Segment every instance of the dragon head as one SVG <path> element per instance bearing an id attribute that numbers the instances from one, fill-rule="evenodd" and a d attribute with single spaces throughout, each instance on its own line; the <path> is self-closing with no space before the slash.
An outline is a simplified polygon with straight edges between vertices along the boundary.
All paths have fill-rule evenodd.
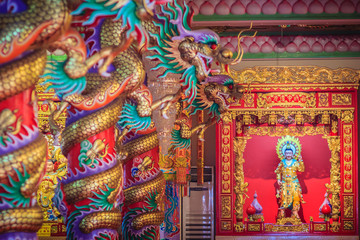
<path id="1" fill-rule="evenodd" d="M 151 34 L 157 41 L 157 46 L 150 47 L 149 50 L 154 50 L 156 54 L 146 57 L 152 60 L 156 60 L 160 62 L 152 70 L 156 71 L 164 68 L 164 72 L 157 77 L 164 78 L 169 74 L 179 74 L 181 83 L 185 91 L 185 101 L 189 102 L 189 107 L 193 106 L 197 110 L 203 109 L 208 107 L 212 113 L 218 115 L 226 111 L 228 107 L 227 98 L 233 96 L 238 98 L 242 95 L 239 88 L 233 84 L 233 80 L 227 75 L 213 75 L 212 63 L 216 63 L 223 67 L 234 63 L 233 53 L 229 50 L 220 46 L 220 38 L 216 33 L 208 29 L 191 30 L 189 26 L 191 21 L 191 16 L 189 8 L 185 3 L 183 8 L 175 0 L 173 5 L 168 3 L 166 6 L 161 6 L 161 13 L 156 16 L 160 21 L 154 23 L 159 29 L 159 33 Z"/>
<path id="2" fill-rule="evenodd" d="M 198 110 L 209 109 L 212 117 L 216 116 L 218 117 L 227 111 L 229 107 L 231 101 L 237 100 L 241 98 L 243 94 L 243 87 L 234 83 L 230 77 L 222 75 L 218 75 L 211 78 L 211 81 L 204 83 L 198 85 L 198 94 L 197 98 L 193 104 L 195 107 L 193 114 Z"/>

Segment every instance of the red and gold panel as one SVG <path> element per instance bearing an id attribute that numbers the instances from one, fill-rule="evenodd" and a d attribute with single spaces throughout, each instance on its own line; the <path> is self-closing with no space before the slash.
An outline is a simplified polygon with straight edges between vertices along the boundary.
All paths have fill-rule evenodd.
<path id="1" fill-rule="evenodd" d="M 217 154 L 218 154 L 217 161 L 218 166 L 221 166 L 217 170 L 217 175 L 219 176 L 217 179 L 217 185 L 219 186 L 218 193 L 218 197 L 216 198 L 217 210 L 217 215 L 220 216 L 220 220 L 216 230 L 219 232 L 226 232 L 233 231 L 233 199 L 232 190 L 233 186 L 232 181 L 233 162 L 232 145 L 231 147 L 233 135 L 232 130 L 232 123 L 225 123 L 221 122 L 217 127 L 217 131 L 221 138 L 216 140 L 219 141 L 216 146 L 219 146 Z"/>
<path id="2" fill-rule="evenodd" d="M 343 156 L 343 168 L 344 192 L 347 193 L 352 193 L 353 191 L 353 177 L 354 179 L 353 172 L 353 128 L 352 124 L 343 124 L 342 127 L 342 138 L 343 152 L 342 150 Z"/>
<path id="3" fill-rule="evenodd" d="M 356 234 L 358 230 L 358 193 L 357 126 L 357 90 L 360 78 L 360 72 L 352 69 L 332 69 L 317 67 L 254 67 L 231 73 L 238 83 L 252 90 L 238 103 L 231 104 L 229 113 L 222 116 L 222 120 L 217 125 L 217 217 L 217 235 L 258 235 L 280 233 L 341 235 Z M 305 172 L 297 174 L 305 203 L 302 203 L 299 212 L 300 218 L 298 222 L 294 220 L 292 225 L 287 225 L 282 221 L 277 221 L 278 205 L 276 195 L 276 176 L 274 172 L 279 161 L 275 150 L 278 139 L 287 135 L 298 137 L 302 147 L 302 156 L 305 167 Z M 255 221 L 247 221 L 248 216 L 246 211 L 252 202 L 256 191 L 257 199 L 262 207 L 262 217 Z M 319 216 L 326 192 L 332 208 L 331 213 L 325 221 L 324 215 Z M 249 78 L 256 79 L 256 84 L 248 85 Z M 237 134 L 237 125 L 241 126 L 241 136 Z M 287 214 L 292 215 L 290 210 Z"/>

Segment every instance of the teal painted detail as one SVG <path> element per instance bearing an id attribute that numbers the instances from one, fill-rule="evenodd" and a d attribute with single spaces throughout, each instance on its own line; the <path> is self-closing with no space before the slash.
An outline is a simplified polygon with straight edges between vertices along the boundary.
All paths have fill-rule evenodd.
<path id="1" fill-rule="evenodd" d="M 1 193 L 0 192 L 0 197 L 2 197 L 2 201 L 3 201 L 9 204 L 13 207 L 29 207 L 30 205 L 30 198 L 28 198 L 22 195 L 21 191 L 21 187 L 25 184 L 26 180 L 29 179 L 30 176 L 26 170 L 26 169 L 25 165 L 21 165 L 23 166 L 24 174 L 20 173 L 19 169 L 13 168 L 16 173 L 17 179 L 20 181 L 15 181 L 9 174 L 9 179 L 10 185 L 5 185 L 7 184 L 1 183 L 0 186 L 7 192 Z M 6 198 L 10 200 L 8 200 L 4 199 Z"/>
<path id="2" fill-rule="evenodd" d="M 155 26 L 157 26 L 160 30 L 158 34 L 149 34 L 157 40 L 158 46 L 151 47 L 149 50 L 154 50 L 157 54 L 147 57 L 150 60 L 157 59 L 161 62 L 151 70 L 158 70 L 161 68 L 165 69 L 163 74 L 157 77 L 161 78 L 166 77 L 169 73 L 180 74 L 182 75 L 181 85 L 185 88 L 185 94 L 186 100 L 190 105 L 196 98 L 197 94 L 196 87 L 197 81 L 196 74 L 196 70 L 195 66 L 191 66 L 190 68 L 184 69 L 181 68 L 171 55 L 169 42 L 171 42 L 173 37 L 178 35 L 178 27 L 171 22 L 176 19 L 180 16 L 183 16 L 182 23 L 185 29 L 190 31 L 191 30 L 188 24 L 187 20 L 189 16 L 189 9 L 186 5 L 185 10 L 175 1 L 174 3 L 175 7 L 169 4 L 167 4 L 168 9 L 165 9 L 162 5 L 161 9 L 165 16 L 157 16 L 164 22 L 161 24 L 154 22 Z M 208 36 L 204 41 L 208 43 L 212 42 L 217 43 L 217 40 L 210 36 Z"/>
<path id="3" fill-rule="evenodd" d="M 0 136 L 0 145 L 4 146 L 5 147 L 7 145 L 6 142 L 10 142 L 11 140 L 11 138 L 7 136 Z"/>
<path id="4" fill-rule="evenodd" d="M 130 227 L 132 222 L 132 219 L 136 217 L 138 215 L 144 213 L 142 208 L 129 208 L 129 210 L 125 215 L 123 219 L 122 226 L 122 231 L 123 239 L 126 240 L 141 240 L 145 239 L 150 240 L 155 240 L 157 236 L 156 230 L 152 227 L 143 231 L 143 232 L 138 235 L 135 235 L 132 231 Z"/>
<path id="5" fill-rule="evenodd" d="M 117 16 L 115 20 L 117 20 L 121 18 L 123 19 L 123 27 L 129 26 L 130 28 L 127 32 L 127 38 L 129 38 L 131 33 L 135 31 L 137 29 L 135 28 L 142 29 L 141 22 L 139 18 L 137 17 L 136 12 L 137 5 L 136 4 L 134 1 L 130 1 L 123 7 L 122 7 Z"/>
<path id="6" fill-rule="evenodd" d="M 182 78 L 183 84 L 186 88 L 185 91 L 185 95 L 188 99 L 187 98 L 187 102 L 191 104 L 195 99 L 197 95 L 197 89 L 196 85 L 198 80 L 197 81 L 196 72 L 196 68 L 195 66 L 191 66 L 191 67 L 186 69 L 183 73 Z"/>
<path id="7" fill-rule="evenodd" d="M 63 55 L 48 55 L 47 58 L 48 61 L 59 61 L 57 62 L 61 61 L 61 62 L 66 60 L 67 59 L 67 55 L 65 54 Z"/>
<path id="8" fill-rule="evenodd" d="M 106 185 L 108 184 L 105 184 L 106 190 L 101 190 L 103 189 L 99 188 L 101 193 L 92 192 L 98 198 L 89 198 L 92 202 L 88 205 L 99 208 L 103 208 L 104 210 L 109 211 L 113 209 L 114 207 L 114 203 L 109 203 L 107 199 L 108 197 L 109 195 L 110 197 L 111 192 L 115 190 L 115 188 L 111 188 Z"/>
<path id="9" fill-rule="evenodd" d="M 218 42 L 217 39 L 210 35 L 206 35 L 208 36 L 205 36 L 203 40 L 199 42 L 206 44 L 216 44 L 217 46 Z"/>
<path id="10" fill-rule="evenodd" d="M 234 80 L 232 78 L 228 77 L 223 84 L 225 86 L 233 85 L 234 84 Z"/>
<path id="11" fill-rule="evenodd" d="M 221 114 L 218 109 L 219 109 L 219 105 L 215 103 L 214 104 L 213 103 L 209 109 L 210 113 L 211 113 L 211 117 L 215 117 L 216 116 L 219 121 L 220 117 L 220 113 Z"/>
<path id="12" fill-rule="evenodd" d="M 208 108 L 212 118 L 215 117 L 216 117 L 218 121 L 220 118 L 221 113 L 219 112 L 219 108 L 218 104 L 214 103 L 213 103 L 210 108 Z M 196 99 L 193 104 L 194 109 L 190 115 L 194 115 L 197 111 L 202 111 L 206 109 L 207 108 L 202 107 L 202 104 Z"/>
<path id="13" fill-rule="evenodd" d="M 151 116 L 149 116 L 143 117 L 139 116 L 137 109 L 136 111 L 136 106 L 128 103 L 125 103 L 123 107 L 118 123 L 122 128 L 129 127 L 129 130 L 136 130 L 136 132 L 139 130 L 144 130 L 150 127 L 151 123 Z"/>
<path id="14" fill-rule="evenodd" d="M 133 32 L 140 33 L 141 31 L 141 35 L 139 39 L 141 39 L 141 45 L 147 41 L 147 36 L 141 25 L 141 21 L 136 14 L 137 10 L 137 5 L 135 1 L 130 0 L 125 4 L 118 9 L 112 10 L 114 6 L 116 6 L 117 2 L 113 3 L 115 4 L 107 5 L 108 1 L 89 0 L 85 0 L 76 10 L 71 13 L 74 15 L 81 15 L 84 11 L 88 9 L 92 11 L 88 20 L 83 23 L 83 25 L 89 25 L 94 24 L 97 18 L 102 17 L 111 16 L 115 16 L 114 21 L 122 19 L 122 27 L 129 27 L 126 33 L 128 39 Z M 139 32 L 136 30 L 140 30 Z"/>
<path id="15" fill-rule="evenodd" d="M 84 165 L 88 166 L 92 168 L 93 168 L 100 163 L 99 162 L 96 158 L 92 160 L 85 154 L 92 148 L 92 144 L 87 140 L 85 140 L 81 142 L 80 147 L 81 145 L 80 153 L 78 157 L 79 165 L 80 167 L 84 167 Z"/>
<path id="16" fill-rule="evenodd" d="M 191 139 L 186 139 L 181 137 L 181 130 L 177 130 L 173 129 L 171 133 L 172 138 L 171 141 L 171 145 L 174 146 L 174 151 L 176 148 L 187 149 L 190 147 L 191 143 Z"/>
<path id="17" fill-rule="evenodd" d="M 95 240 L 112 240 L 113 238 L 108 234 L 104 233 L 100 233 L 99 236 L 95 237 Z"/>
<path id="18" fill-rule="evenodd" d="M 190 10 L 187 4 L 183 4 L 185 5 L 185 11 L 184 11 L 182 6 L 175 0 L 174 3 L 175 6 L 179 9 L 181 9 L 183 17 L 182 21 L 184 28 L 190 31 L 191 31 L 190 27 L 189 27 L 187 19 L 188 19 L 189 11 Z"/>
<path id="19" fill-rule="evenodd" d="M 285 20 L 283 21 L 292 20 L 318 20 L 341 19 L 360 19 L 360 14 L 357 13 L 353 14 L 329 14 L 325 13 L 319 14 L 314 14 L 308 13 L 306 14 L 279 14 L 267 15 L 263 14 L 253 15 L 248 14 L 236 15 L 232 14 L 224 15 L 219 15 L 215 14 L 211 15 L 202 15 L 200 14 L 193 17 L 194 21 L 217 21 L 215 22 L 224 21 L 244 21 L 249 20 L 247 21 L 266 20 Z"/>
<path id="20" fill-rule="evenodd" d="M 142 207 L 129 208 L 129 210 L 125 215 L 123 218 L 122 227 L 123 239 L 126 240 L 141 240 L 145 239 L 149 240 L 153 240 L 157 239 L 158 235 L 156 232 L 155 228 L 151 226 L 149 227 L 137 234 L 132 231 L 134 231 L 131 227 L 132 222 L 135 217 L 139 215 L 144 213 L 156 211 L 158 207 L 158 203 L 156 203 L 156 198 L 158 194 L 157 191 L 153 191 L 155 192 L 150 192 L 145 201 L 146 205 L 145 205 L 141 208 Z"/>
<path id="21" fill-rule="evenodd" d="M 80 206 L 78 206 L 74 205 L 76 209 L 76 210 L 71 213 L 67 220 L 66 225 L 67 225 L 66 229 L 67 235 L 66 233 L 67 239 L 78 239 L 74 237 L 74 233 L 75 233 L 73 229 L 74 229 L 75 225 L 74 223 L 77 221 L 78 223 L 76 224 L 79 224 L 79 220 L 76 219 L 84 213 L 89 212 L 90 212 L 90 209 L 95 209 L 95 208 L 88 205 Z"/>
<path id="22" fill-rule="evenodd" d="M 70 95 L 76 94 L 80 94 L 85 88 L 86 84 L 86 80 L 85 76 L 79 78 L 73 79 L 68 76 L 64 70 L 65 65 L 66 61 L 62 62 L 58 62 L 54 61 L 54 62 L 47 63 L 51 66 L 47 68 L 50 72 L 50 73 L 45 74 L 41 77 L 49 77 L 51 78 L 46 80 L 41 84 L 44 85 L 50 83 L 51 85 L 47 87 L 46 91 L 48 91 L 53 88 L 60 98 L 64 98 Z"/>
<path id="23" fill-rule="evenodd" d="M 156 190 L 151 192 L 150 191 L 149 196 L 146 197 L 145 203 L 147 203 L 147 206 L 144 206 L 144 210 L 145 208 L 146 210 L 152 212 L 150 211 L 155 211 L 157 209 L 158 205 L 158 203 L 156 201 L 156 197 L 158 194 L 158 192 Z"/>

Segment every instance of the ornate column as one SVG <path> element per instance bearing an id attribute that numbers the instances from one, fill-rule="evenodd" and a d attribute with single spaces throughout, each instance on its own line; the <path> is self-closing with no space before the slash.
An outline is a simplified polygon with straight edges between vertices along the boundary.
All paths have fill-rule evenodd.
<path id="1" fill-rule="evenodd" d="M 197 184 L 199 185 L 203 185 L 204 183 L 204 179 L 203 175 L 204 169 L 204 140 L 198 139 L 197 144 Z M 204 122 L 204 112 L 202 111 L 198 113 L 198 124 L 203 124 Z"/>
<path id="2" fill-rule="evenodd" d="M 248 183 L 244 179 L 244 174 L 243 165 L 245 161 L 243 154 L 246 146 L 247 140 L 252 138 L 248 136 L 244 136 L 243 129 L 242 119 L 236 121 L 236 136 L 234 141 L 235 165 L 234 172 L 235 186 L 234 190 L 235 196 L 235 204 L 236 228 L 241 231 L 243 227 L 243 222 L 242 224 L 243 216 L 243 207 L 245 200 L 249 196 L 245 193 L 249 190 L 247 189 Z"/>
<path id="3" fill-rule="evenodd" d="M 37 108 L 37 102 L 35 88 L 35 84 L 38 80 L 44 69 L 46 61 L 46 54 L 45 50 L 35 50 L 20 58 L 0 65 L 0 239 L 36 239 L 36 233 L 41 227 L 43 220 L 43 215 L 41 209 L 36 202 L 36 193 L 40 180 L 44 174 L 47 158 L 47 144 L 45 139 L 38 129 Z"/>
<path id="4" fill-rule="evenodd" d="M 118 229 L 121 225 L 121 213 L 118 208 L 120 203 L 120 194 L 122 190 L 122 183 L 123 171 L 121 163 L 116 159 L 114 128 L 122 107 L 123 99 L 118 99 L 100 109 L 88 111 L 72 108 L 68 111 L 69 115 L 66 122 L 66 126 L 62 133 L 62 151 L 68 160 L 68 171 L 67 178 L 61 181 L 61 188 L 56 190 L 56 196 L 54 202 L 60 212 L 66 219 L 67 239 L 96 239 L 101 238 L 114 239 L 118 239 Z"/>
<path id="5" fill-rule="evenodd" d="M 341 220 L 342 232 L 355 233 L 356 229 L 356 189 L 356 173 L 356 162 L 357 136 L 355 124 L 354 119 L 354 110 L 346 110 L 342 112 L 341 119 L 340 129 L 341 133 L 341 147 L 342 151 L 341 162 L 342 173 L 341 178 L 343 182 L 343 191 L 341 194 L 341 200 L 342 204 L 341 213 Z"/>
<path id="6" fill-rule="evenodd" d="M 331 196 L 330 202 L 332 205 L 332 215 L 333 223 L 331 226 L 333 232 L 339 231 L 338 227 L 339 223 L 338 222 L 340 214 L 340 192 L 341 188 L 340 181 L 340 136 L 324 136 L 327 140 L 329 148 L 331 152 L 331 156 L 330 161 L 331 165 L 330 174 L 330 184 L 325 184 L 327 191 Z"/>

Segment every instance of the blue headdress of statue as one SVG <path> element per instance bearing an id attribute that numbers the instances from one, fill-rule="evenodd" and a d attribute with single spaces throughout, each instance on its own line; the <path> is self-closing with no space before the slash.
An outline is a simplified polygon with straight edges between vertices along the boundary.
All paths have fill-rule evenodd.
<path id="1" fill-rule="evenodd" d="M 291 151 L 292 151 L 294 155 L 296 154 L 296 150 L 295 146 L 288 141 L 287 142 L 283 147 L 282 150 L 284 156 L 285 156 L 285 152 L 290 150 Z"/>
<path id="2" fill-rule="evenodd" d="M 296 158 L 300 155 L 301 151 L 301 145 L 299 139 L 295 137 L 287 135 L 278 140 L 278 143 L 276 148 L 277 152 L 278 155 L 280 159 L 284 159 L 285 157 L 285 152 L 286 150 L 290 150 L 293 152 L 294 158 Z"/>

